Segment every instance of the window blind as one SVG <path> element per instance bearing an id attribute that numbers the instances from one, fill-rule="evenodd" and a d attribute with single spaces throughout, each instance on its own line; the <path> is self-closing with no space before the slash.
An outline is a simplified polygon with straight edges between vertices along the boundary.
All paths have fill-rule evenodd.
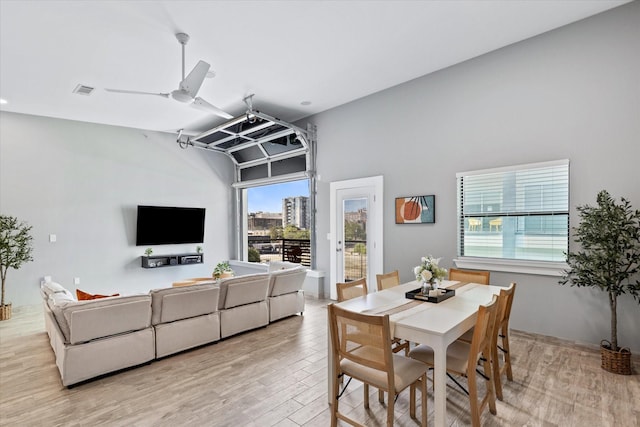
<path id="1" fill-rule="evenodd" d="M 551 162 L 539 163 L 468 172 L 457 173 L 458 203 L 458 256 L 522 260 L 549 261 L 557 262 L 565 259 L 564 252 L 568 250 L 569 218 L 569 160 L 560 160 Z"/>

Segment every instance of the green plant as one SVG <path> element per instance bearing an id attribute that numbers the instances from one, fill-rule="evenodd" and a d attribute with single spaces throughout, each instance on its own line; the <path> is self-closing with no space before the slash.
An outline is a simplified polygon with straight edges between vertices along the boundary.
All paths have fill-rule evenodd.
<path id="1" fill-rule="evenodd" d="M 572 286 L 583 287 L 595 287 L 607 293 L 611 311 L 611 350 L 618 351 L 617 330 L 617 297 L 627 292 L 640 303 L 640 280 L 636 277 L 640 272 L 640 210 L 633 210 L 629 201 L 622 197 L 618 205 L 606 190 L 597 194 L 597 207 L 585 205 L 576 207 L 582 220 L 578 226 L 573 228 L 575 235 L 575 242 L 580 244 L 582 250 L 566 253 L 566 261 L 569 266 L 559 283 L 563 285 L 568 283 Z"/>
<path id="2" fill-rule="evenodd" d="M 366 245 L 362 243 L 357 243 L 354 245 L 353 252 L 362 255 L 366 254 Z"/>
<path id="3" fill-rule="evenodd" d="M 144 253 L 145 253 L 146 256 L 151 256 L 153 252 L 153 249 L 151 248 L 147 248 Z"/>
<path id="4" fill-rule="evenodd" d="M 214 277 L 219 278 L 223 273 L 228 272 L 234 273 L 228 261 L 222 261 L 217 264 L 213 272 Z"/>
<path id="5" fill-rule="evenodd" d="M 260 256 L 260 254 L 258 250 L 252 247 L 248 249 L 248 261 L 251 262 L 259 262 L 261 261 Z"/>
<path id="6" fill-rule="evenodd" d="M 33 239 L 30 233 L 32 227 L 23 222 L 19 222 L 16 217 L 0 215 L 0 261 L 1 291 L 0 306 L 5 306 L 5 285 L 8 268 L 19 269 L 22 264 L 33 260 L 32 253 L 32 245 Z"/>

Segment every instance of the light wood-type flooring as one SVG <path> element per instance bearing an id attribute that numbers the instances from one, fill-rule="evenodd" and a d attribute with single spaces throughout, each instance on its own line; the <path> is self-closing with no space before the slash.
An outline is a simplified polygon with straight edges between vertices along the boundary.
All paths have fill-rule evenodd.
<path id="1" fill-rule="evenodd" d="M 327 396 L 327 301 L 308 298 L 305 316 L 294 316 L 254 331 L 78 385 L 70 389 L 62 387 L 44 326 L 42 308 L 38 306 L 14 308 L 13 319 L 0 322 L 0 426 L 7 426 L 275 426 L 330 426 L 330 415 Z M 505 382 L 504 401 L 497 403 L 497 416 L 485 411 L 482 416 L 483 426 L 640 426 L 640 363 L 634 355 L 634 375 L 621 377 L 601 370 L 598 349 L 552 338 L 512 331 L 511 337 L 514 382 Z M 353 382 L 341 400 L 341 409 L 367 426 L 383 426 L 385 422 L 385 407 L 378 403 L 375 389 L 371 389 L 371 408 L 366 412 L 362 406 L 362 386 Z M 448 382 L 448 420 L 452 426 L 470 425 L 467 397 Z M 408 389 L 396 401 L 395 426 L 417 426 L 419 422 L 409 417 Z M 429 386 L 429 424 L 433 425 L 433 397 Z"/>

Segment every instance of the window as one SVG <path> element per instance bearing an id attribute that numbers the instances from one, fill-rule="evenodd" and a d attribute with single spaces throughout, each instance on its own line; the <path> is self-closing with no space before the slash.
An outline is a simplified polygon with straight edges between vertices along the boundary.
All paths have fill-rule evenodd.
<path id="1" fill-rule="evenodd" d="M 512 260 L 526 262 L 564 262 L 565 258 L 564 254 L 568 249 L 569 217 L 569 160 L 548 162 L 485 170 L 457 173 L 458 197 L 458 256 L 498 260 Z"/>
<path id="2" fill-rule="evenodd" d="M 252 262 L 286 261 L 300 263 L 309 267 L 311 263 L 311 247 L 310 243 L 311 211 L 309 192 L 309 179 L 251 187 L 246 189 L 246 206 L 245 215 L 247 219 L 245 238 L 247 250 L 247 261 Z"/>

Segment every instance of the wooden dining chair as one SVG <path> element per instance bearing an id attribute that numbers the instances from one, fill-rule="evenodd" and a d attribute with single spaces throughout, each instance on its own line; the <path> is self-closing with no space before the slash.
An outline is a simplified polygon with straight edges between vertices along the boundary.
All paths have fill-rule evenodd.
<path id="1" fill-rule="evenodd" d="M 382 274 L 376 274 L 377 290 L 380 291 L 397 286 L 400 284 L 399 272 L 396 270 L 391 272 Z"/>
<path id="2" fill-rule="evenodd" d="M 449 280 L 455 281 L 466 282 L 478 283 L 480 284 L 489 285 L 490 281 L 490 271 L 472 270 L 466 270 L 453 268 L 449 268 Z"/>
<path id="3" fill-rule="evenodd" d="M 391 272 L 382 274 L 376 274 L 377 290 L 380 291 L 400 285 L 399 272 L 400 271 L 396 270 Z M 392 338 L 393 351 L 397 353 L 403 350 L 407 356 L 410 349 L 410 343 L 397 338 Z"/>
<path id="4" fill-rule="evenodd" d="M 492 356 L 493 374 L 496 396 L 499 400 L 503 400 L 502 384 L 501 377 L 506 373 L 507 380 L 513 381 L 509 343 L 509 322 L 514 295 L 515 293 L 516 283 L 512 282 L 509 287 L 500 291 L 497 320 L 494 328 L 492 348 Z M 499 354 L 502 354 L 504 359 L 503 366 L 500 367 Z"/>
<path id="5" fill-rule="evenodd" d="M 471 342 L 456 341 L 448 347 L 446 364 L 447 372 L 467 377 L 471 417 L 473 427 L 480 427 L 480 416 L 484 408 L 488 405 L 491 413 L 496 414 L 496 408 L 492 366 L 491 365 L 493 334 L 498 308 L 498 297 L 494 295 L 492 300 L 489 304 L 479 306 L 478 315 L 474 329 L 474 334 Z M 433 366 L 434 355 L 432 347 L 420 345 L 410 351 L 409 356 L 428 365 Z M 476 369 L 479 361 L 481 361 L 483 370 L 480 374 L 485 380 L 486 392 L 482 399 L 478 402 L 478 393 Z"/>
<path id="6" fill-rule="evenodd" d="M 363 278 L 349 282 L 341 283 L 336 283 L 338 302 L 342 302 L 354 298 L 367 295 L 368 291 L 367 287 L 366 278 Z"/>
<path id="7" fill-rule="evenodd" d="M 391 336 L 389 324 L 389 315 L 369 315 L 350 311 L 331 304 L 327 307 L 329 311 L 330 330 L 334 368 L 335 373 L 332 379 L 331 427 L 335 427 L 339 419 L 355 426 L 362 426 L 360 424 L 339 411 L 339 401 L 341 394 L 339 387 L 341 376 L 347 375 L 364 383 L 364 408 L 369 409 L 369 384 L 389 394 L 386 426 L 391 427 L 394 423 L 394 408 L 397 395 L 408 387 L 410 388 L 410 416 L 415 419 L 416 407 L 415 389 L 419 387 L 421 392 L 421 426 L 427 426 L 427 406 L 426 373 L 428 368 L 425 364 L 407 357 L 396 354 L 391 351 Z M 359 337 L 355 342 L 351 337 Z M 345 388 L 349 385 L 348 381 Z"/>

